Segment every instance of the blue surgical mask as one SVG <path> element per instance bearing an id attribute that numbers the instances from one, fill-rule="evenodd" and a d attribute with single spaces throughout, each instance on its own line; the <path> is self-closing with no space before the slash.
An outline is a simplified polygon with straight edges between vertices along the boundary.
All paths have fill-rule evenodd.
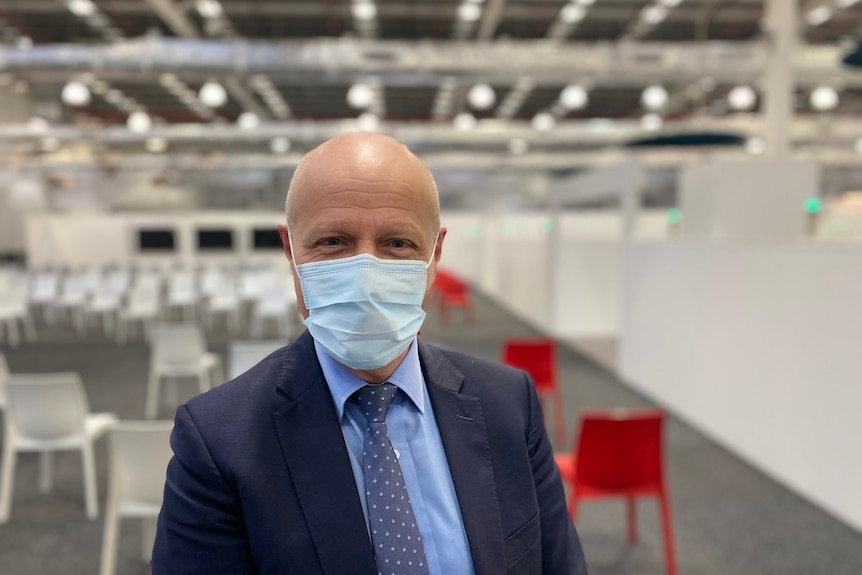
<path id="1" fill-rule="evenodd" d="M 368 254 L 361 254 L 353 257 L 296 265 L 296 271 L 300 281 L 305 304 L 309 314 L 304 323 L 317 343 L 332 357 L 348 367 L 359 370 L 377 369 L 390 363 L 408 347 L 418 332 L 426 316 L 422 307 L 427 281 L 427 269 L 433 258 L 427 262 L 411 260 L 384 260 Z"/>

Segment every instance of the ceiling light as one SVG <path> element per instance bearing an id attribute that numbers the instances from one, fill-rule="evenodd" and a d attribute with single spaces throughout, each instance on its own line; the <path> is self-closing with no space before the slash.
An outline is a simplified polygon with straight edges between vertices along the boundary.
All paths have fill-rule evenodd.
<path id="1" fill-rule="evenodd" d="M 135 111 L 128 116 L 127 123 L 127 127 L 131 132 L 142 133 L 147 132 L 151 128 L 152 122 L 150 117 L 146 112 L 140 111 Z"/>
<path id="2" fill-rule="evenodd" d="M 227 94 L 224 87 L 220 84 L 213 81 L 208 81 L 200 88 L 199 95 L 201 102 L 211 108 L 215 108 L 223 106 L 227 100 Z"/>
<path id="3" fill-rule="evenodd" d="M 363 83 L 356 83 L 350 87 L 347 93 L 347 104 L 353 108 L 360 109 L 367 108 L 374 101 L 374 89 L 369 84 Z"/>
<path id="4" fill-rule="evenodd" d="M 457 15 L 458 20 L 466 22 L 475 22 L 481 17 L 481 9 L 478 5 L 470 3 L 463 4 L 458 8 Z"/>
<path id="5" fill-rule="evenodd" d="M 275 137 L 270 142 L 270 150 L 274 153 L 279 154 L 283 154 L 289 151 L 291 145 L 289 140 L 285 137 Z"/>
<path id="6" fill-rule="evenodd" d="M 862 155 L 862 138 L 858 138 L 855 142 L 855 150 L 858 154 Z"/>
<path id="7" fill-rule="evenodd" d="M 568 85 L 562 91 L 559 98 L 563 106 L 570 110 L 581 110 L 587 106 L 589 99 L 588 91 L 582 86 L 578 85 Z"/>
<path id="8" fill-rule="evenodd" d="M 836 5 L 840 8 L 848 8 L 858 3 L 860 1 L 858 0 L 837 0 Z"/>
<path id="9" fill-rule="evenodd" d="M 145 147 L 149 152 L 154 153 L 161 153 L 167 150 L 168 144 L 167 140 L 165 138 L 157 137 L 152 137 L 147 139 L 145 143 Z"/>
<path id="10" fill-rule="evenodd" d="M 260 119 L 258 115 L 253 112 L 242 112 L 237 119 L 237 123 L 240 128 L 246 130 L 253 130 L 259 127 L 260 123 Z"/>
<path id="11" fill-rule="evenodd" d="M 550 130 L 555 126 L 556 122 L 555 118 L 549 112 L 540 112 L 535 115 L 531 121 L 532 128 L 538 131 L 546 131 Z"/>
<path id="12" fill-rule="evenodd" d="M 813 108 L 818 111 L 828 111 L 833 109 L 838 105 L 839 99 L 837 92 L 832 87 L 826 86 L 821 86 L 816 88 L 811 92 L 810 99 L 810 103 Z"/>
<path id="13" fill-rule="evenodd" d="M 73 81 L 67 83 L 63 88 L 61 94 L 61 98 L 64 103 L 70 106 L 79 107 L 83 107 L 89 105 L 91 101 L 91 95 L 90 91 L 86 85 L 80 82 Z"/>
<path id="14" fill-rule="evenodd" d="M 354 18 L 358 20 L 372 20 L 376 17 L 377 11 L 376 5 L 372 2 L 368 1 L 362 1 L 351 4 L 351 12 Z"/>
<path id="15" fill-rule="evenodd" d="M 195 7 L 199 14 L 204 18 L 213 19 L 219 18 L 223 13 L 223 6 L 216 0 L 197 0 Z"/>
<path id="16" fill-rule="evenodd" d="M 468 91 L 468 101 L 473 108 L 481 110 L 487 109 L 493 106 L 496 101 L 496 95 L 492 87 L 486 84 L 476 84 Z"/>
<path id="17" fill-rule="evenodd" d="M 574 3 L 583 6 L 590 6 L 594 4 L 596 0 L 574 0 Z"/>
<path id="18" fill-rule="evenodd" d="M 456 129 L 462 131 L 467 131 L 471 130 L 475 127 L 477 122 L 475 117 L 472 114 L 464 112 L 456 115 L 453 121 L 453 124 Z"/>
<path id="19" fill-rule="evenodd" d="M 581 21 L 586 16 L 586 11 L 583 6 L 572 4 L 567 4 L 561 9 L 559 17 L 561 21 L 571 24 Z"/>
<path id="20" fill-rule="evenodd" d="M 648 87 L 642 92 L 640 100 L 641 105 L 645 110 L 654 111 L 662 109 L 667 104 L 668 98 L 668 92 L 663 86 L 657 85 L 653 85 Z"/>
<path id="21" fill-rule="evenodd" d="M 658 114 L 654 113 L 647 113 L 642 116 L 640 121 L 640 125 L 643 130 L 648 131 L 656 131 L 660 130 L 663 125 L 663 121 L 662 117 Z"/>
<path id="22" fill-rule="evenodd" d="M 97 8 L 91 0 L 68 0 L 67 5 L 68 9 L 75 15 L 84 17 L 93 15 L 97 12 Z"/>
<path id="23" fill-rule="evenodd" d="M 744 111 L 751 110 L 754 106 L 756 102 L 757 96 L 753 89 L 748 86 L 736 86 L 728 93 L 728 103 L 733 110 Z"/>
<path id="24" fill-rule="evenodd" d="M 824 23 L 830 19 L 832 15 L 832 9 L 828 6 L 822 5 L 810 11 L 806 16 L 806 21 L 812 26 L 818 26 Z"/>
<path id="25" fill-rule="evenodd" d="M 522 138 L 514 138 L 508 142 L 508 147 L 511 154 L 517 155 L 521 155 L 525 153 L 529 150 L 529 144 L 526 139 Z"/>
<path id="26" fill-rule="evenodd" d="M 667 15 L 667 10 L 664 6 L 658 5 L 653 5 L 647 7 L 642 10 L 641 15 L 642 20 L 648 24 L 653 25 L 660 23 Z"/>
<path id="27" fill-rule="evenodd" d="M 760 138 L 753 137 L 747 139 L 745 144 L 745 148 L 748 153 L 753 155 L 757 155 L 762 154 L 765 150 L 765 146 L 764 141 Z"/>
<path id="28" fill-rule="evenodd" d="M 666 7 L 672 8 L 678 6 L 681 2 L 683 0 L 659 0 L 659 4 L 660 4 Z"/>
<path id="29" fill-rule="evenodd" d="M 369 132 L 375 132 L 379 127 L 379 118 L 376 114 L 369 112 L 362 112 L 357 119 L 357 125 L 360 131 Z"/>

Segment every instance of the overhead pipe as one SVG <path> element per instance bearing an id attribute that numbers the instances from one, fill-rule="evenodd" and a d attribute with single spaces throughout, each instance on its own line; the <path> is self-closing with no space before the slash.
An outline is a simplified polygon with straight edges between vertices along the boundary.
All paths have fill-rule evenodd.
<path id="1" fill-rule="evenodd" d="M 283 41 L 211 40 L 163 38 L 148 38 L 103 45 L 37 45 L 27 48 L 0 46 L 0 70 L 12 72 L 78 72 L 152 74 L 168 72 L 192 75 L 310 73 L 336 76 L 346 74 L 379 74 L 386 85 L 406 76 L 417 82 L 435 82 L 440 75 L 481 75 L 486 82 L 510 81 L 528 72 L 537 83 L 558 84 L 561 78 L 586 75 L 602 85 L 637 85 L 656 78 L 679 79 L 697 79 L 709 74 L 719 81 L 741 82 L 762 77 L 765 64 L 765 48 L 761 42 L 655 43 L 632 43 L 551 44 L 546 42 L 510 40 L 480 43 L 422 41 L 418 42 L 326 38 Z M 828 59 L 822 56 L 823 48 L 817 47 L 816 67 L 833 75 L 837 71 L 840 54 Z"/>

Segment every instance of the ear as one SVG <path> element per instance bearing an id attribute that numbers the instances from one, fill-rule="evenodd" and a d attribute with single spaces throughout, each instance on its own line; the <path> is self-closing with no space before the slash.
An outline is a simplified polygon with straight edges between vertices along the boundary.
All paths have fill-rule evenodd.
<path id="1" fill-rule="evenodd" d="M 282 225 L 278 225 L 278 232 L 281 238 L 285 255 L 288 260 L 293 264 L 293 256 L 290 243 L 289 235 L 287 229 L 285 225 L 281 224 Z"/>
<path id="2" fill-rule="evenodd" d="M 445 237 L 447 233 L 447 228 L 441 227 L 438 235 L 436 244 L 434 250 L 434 254 L 433 258 L 435 269 L 442 255 L 442 248 Z"/>

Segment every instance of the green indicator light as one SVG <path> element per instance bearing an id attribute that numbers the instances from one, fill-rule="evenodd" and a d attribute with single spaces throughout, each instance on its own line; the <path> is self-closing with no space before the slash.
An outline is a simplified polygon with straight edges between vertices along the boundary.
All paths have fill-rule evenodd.
<path id="1" fill-rule="evenodd" d="M 669 224 L 679 224 L 682 220 L 682 213 L 680 209 L 676 208 L 669 208 L 666 213 L 666 218 Z"/>
<path id="2" fill-rule="evenodd" d="M 480 237 L 481 235 L 481 226 L 477 224 L 475 224 L 469 227 L 469 237 L 474 238 Z"/>
<path id="3" fill-rule="evenodd" d="M 815 197 L 810 197 L 805 200 L 804 205 L 804 211 L 809 214 L 815 215 L 821 212 L 822 208 L 822 202 L 819 198 Z"/>
<path id="4" fill-rule="evenodd" d="M 504 236 L 508 236 L 512 235 L 514 231 L 514 227 L 511 223 L 507 222 L 503 224 L 502 225 L 502 233 Z"/>
<path id="5" fill-rule="evenodd" d="M 550 233 L 553 229 L 553 220 L 550 218 L 543 218 L 540 223 L 540 230 L 545 233 Z"/>

